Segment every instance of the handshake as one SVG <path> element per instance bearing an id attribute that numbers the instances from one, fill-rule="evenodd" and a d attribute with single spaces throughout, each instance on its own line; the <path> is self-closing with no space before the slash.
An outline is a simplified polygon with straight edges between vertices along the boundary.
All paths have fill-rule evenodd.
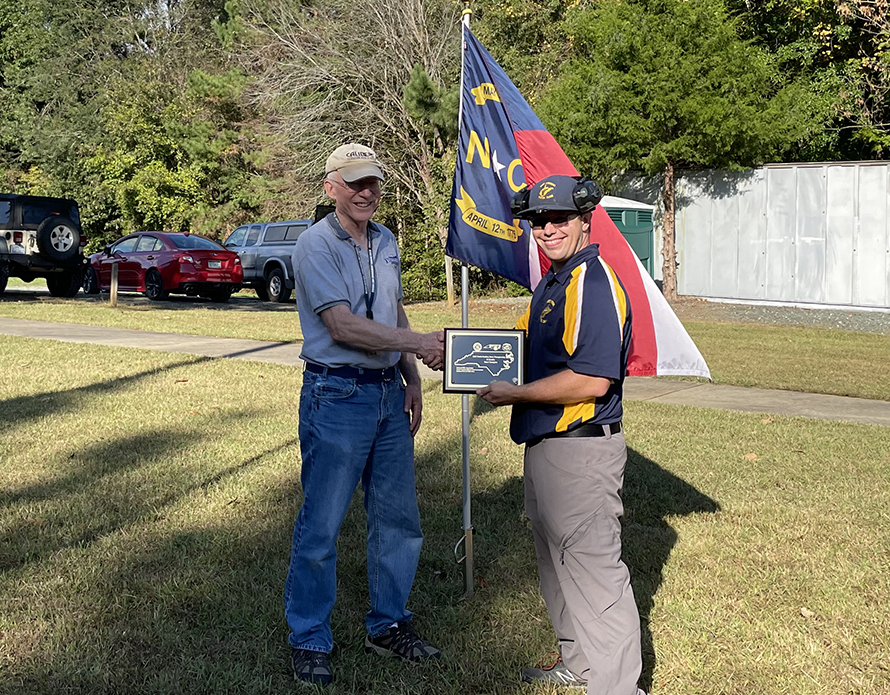
<path id="1" fill-rule="evenodd" d="M 418 334 L 420 339 L 420 344 L 418 349 L 414 351 L 417 357 L 422 360 L 423 364 L 434 370 L 441 371 L 444 366 L 445 338 L 443 330 L 424 334 Z"/>

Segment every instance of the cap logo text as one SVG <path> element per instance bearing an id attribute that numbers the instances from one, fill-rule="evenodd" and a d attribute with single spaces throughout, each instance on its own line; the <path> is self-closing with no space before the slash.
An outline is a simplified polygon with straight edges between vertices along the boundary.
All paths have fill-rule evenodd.
<path id="1" fill-rule="evenodd" d="M 553 198 L 553 192 L 556 187 L 554 183 L 550 182 L 546 182 L 540 187 L 538 195 L 539 199 L 544 200 Z"/>

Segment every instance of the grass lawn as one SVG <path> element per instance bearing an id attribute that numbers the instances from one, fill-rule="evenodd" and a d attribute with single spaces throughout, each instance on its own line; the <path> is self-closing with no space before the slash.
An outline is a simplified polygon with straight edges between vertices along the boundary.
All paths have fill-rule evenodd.
<path id="1" fill-rule="evenodd" d="M 890 349 L 890 336 L 829 329 L 688 320 L 684 324 L 708 363 L 715 383 L 890 400 L 890 370 L 885 368 Z M 300 341 L 302 337 L 294 304 L 261 303 L 252 292 L 242 292 L 227 304 L 219 305 L 182 296 L 155 303 L 132 293 L 124 294 L 118 308 L 111 308 L 106 296 L 59 299 L 32 293 L 10 292 L 0 296 L 0 317 L 55 321 L 166 332 L 279 341 Z M 461 326 L 460 307 L 449 307 L 443 302 L 409 304 L 406 309 L 413 328 L 423 332 Z M 472 301 L 469 313 L 471 327 L 512 327 L 526 306 L 518 301 Z"/>
<path id="2" fill-rule="evenodd" d="M 300 690 L 290 681 L 282 596 L 293 521 L 300 503 L 296 405 L 301 373 L 283 366 L 6 337 L 0 341 L 0 522 L 0 693 L 65 694 L 282 693 Z M 890 428 L 631 402 L 625 417 L 631 454 L 627 470 L 625 544 L 644 627 L 644 685 L 655 695 L 890 694 L 890 626 L 885 609 L 890 597 Z M 416 441 L 419 496 L 426 540 L 411 602 L 420 631 L 445 652 L 443 664 L 409 668 L 368 657 L 361 648 L 366 597 L 363 513 L 357 500 L 343 527 L 339 548 L 339 598 L 334 614 L 336 682 L 329 693 L 500 693 L 536 695 L 555 691 L 518 685 L 518 668 L 539 660 L 556 645 L 536 585 L 531 537 L 522 516 L 521 450 L 507 439 L 508 412 L 474 401 L 471 449 L 478 588 L 473 602 L 461 600 L 462 574 L 451 552 L 461 533 L 460 400 L 428 383 L 424 424 Z"/>

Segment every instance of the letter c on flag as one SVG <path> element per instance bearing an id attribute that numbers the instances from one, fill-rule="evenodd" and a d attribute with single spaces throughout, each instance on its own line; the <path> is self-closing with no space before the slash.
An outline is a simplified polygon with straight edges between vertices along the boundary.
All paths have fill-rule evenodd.
<path id="1" fill-rule="evenodd" d="M 517 158 L 517 159 L 512 160 L 508 168 L 507 179 L 509 185 L 514 192 L 518 192 L 525 184 L 525 182 L 518 184 L 514 182 L 514 170 L 521 165 L 521 159 Z"/>

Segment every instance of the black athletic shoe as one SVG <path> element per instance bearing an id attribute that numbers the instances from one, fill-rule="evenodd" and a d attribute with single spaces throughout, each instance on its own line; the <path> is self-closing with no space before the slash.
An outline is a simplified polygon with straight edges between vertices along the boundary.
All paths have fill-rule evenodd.
<path id="1" fill-rule="evenodd" d="M 552 683 L 564 687 L 569 687 L 586 688 L 587 681 L 577 677 L 567 668 L 563 662 L 560 656 L 556 661 L 548 665 L 530 668 L 525 668 L 521 670 L 521 678 L 524 683 Z"/>
<path id="2" fill-rule="evenodd" d="M 366 636 L 364 644 L 366 653 L 375 653 L 382 656 L 394 656 L 408 661 L 417 662 L 429 660 L 437 660 L 441 658 L 441 652 L 418 636 L 410 622 L 402 622 L 376 637 Z"/>
<path id="3" fill-rule="evenodd" d="M 301 649 L 292 649 L 292 665 L 295 680 L 322 685 L 331 684 L 333 677 L 329 658 L 327 653 Z"/>

